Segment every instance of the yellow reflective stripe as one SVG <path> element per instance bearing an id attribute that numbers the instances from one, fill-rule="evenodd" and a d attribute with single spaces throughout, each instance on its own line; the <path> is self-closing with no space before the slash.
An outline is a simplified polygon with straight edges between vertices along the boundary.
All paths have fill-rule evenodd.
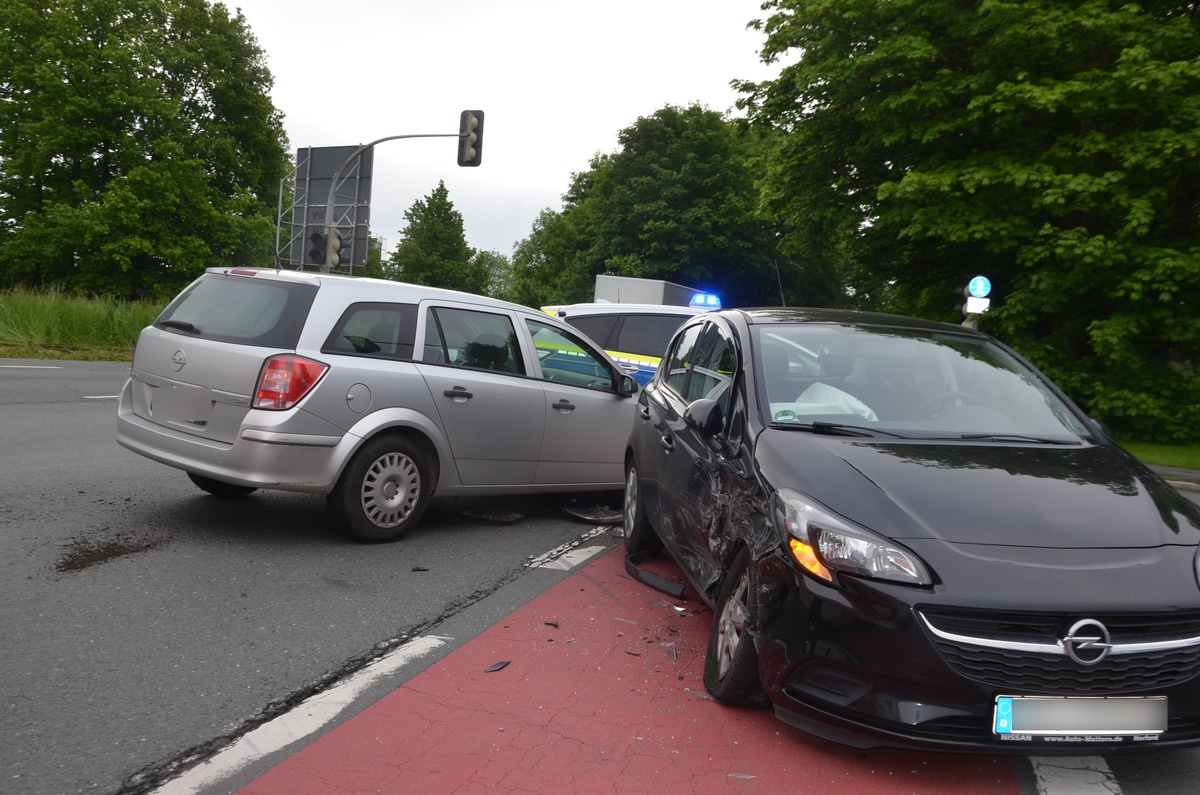
<path id="1" fill-rule="evenodd" d="M 612 351 L 606 351 L 613 360 L 619 363 L 623 363 L 648 366 L 652 369 L 656 369 L 662 358 Z"/>

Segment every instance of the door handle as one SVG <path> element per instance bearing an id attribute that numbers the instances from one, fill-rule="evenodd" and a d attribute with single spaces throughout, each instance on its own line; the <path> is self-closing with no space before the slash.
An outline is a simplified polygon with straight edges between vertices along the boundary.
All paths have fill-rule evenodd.
<path id="1" fill-rule="evenodd" d="M 660 436 L 660 444 L 668 453 L 673 451 L 675 444 L 672 436 L 666 435 Z"/>
<path id="2" fill-rule="evenodd" d="M 564 411 L 572 411 L 577 407 L 565 399 L 561 399 L 552 405 L 552 408 Z"/>
<path id="3" fill-rule="evenodd" d="M 650 412 L 648 406 L 639 405 L 637 409 L 638 415 L 644 420 L 650 420 Z"/>
<path id="4" fill-rule="evenodd" d="M 444 390 L 444 396 L 457 399 L 468 399 L 473 397 L 473 393 L 460 386 L 456 386 L 451 389 Z"/>

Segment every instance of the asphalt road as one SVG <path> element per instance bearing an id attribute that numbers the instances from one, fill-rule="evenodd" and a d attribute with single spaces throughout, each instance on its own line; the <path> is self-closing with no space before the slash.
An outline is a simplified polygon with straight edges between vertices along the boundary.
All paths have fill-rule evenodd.
<path id="1" fill-rule="evenodd" d="M 0 361 L 0 467 L 4 484 L 0 498 L 0 733 L 0 791 L 7 793 L 142 792 L 181 763 L 253 727 L 430 626 L 437 625 L 507 585 L 518 601 L 566 576 L 529 572 L 528 561 L 595 528 L 565 515 L 554 500 L 435 501 L 420 526 L 397 544 L 360 546 L 333 533 L 321 497 L 270 492 L 226 502 L 199 492 L 182 473 L 140 458 L 114 442 L 116 399 L 128 367 L 119 363 Z M 524 517 L 511 524 L 493 517 L 512 511 Z"/>

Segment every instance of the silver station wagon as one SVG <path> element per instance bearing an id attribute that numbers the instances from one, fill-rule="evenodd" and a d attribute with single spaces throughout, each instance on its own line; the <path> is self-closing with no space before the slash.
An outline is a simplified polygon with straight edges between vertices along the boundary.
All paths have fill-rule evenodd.
<path id="1" fill-rule="evenodd" d="M 136 453 L 184 471 L 200 489 L 221 497 L 242 497 L 260 488 L 324 494 L 335 522 L 352 537 L 366 542 L 395 540 L 419 521 L 430 497 L 619 489 L 624 484 L 623 451 L 638 385 L 595 344 L 568 325 L 537 310 L 469 294 L 386 281 L 290 271 L 232 268 L 208 270 L 171 302 L 153 324 L 141 332 L 118 409 L 117 442 Z"/>

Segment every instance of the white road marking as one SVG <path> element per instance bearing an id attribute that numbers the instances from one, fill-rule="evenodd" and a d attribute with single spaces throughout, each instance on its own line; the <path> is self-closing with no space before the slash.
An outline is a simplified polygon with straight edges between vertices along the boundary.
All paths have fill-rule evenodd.
<path id="1" fill-rule="evenodd" d="M 210 759 L 153 790 L 153 795 L 191 795 L 219 782 L 251 763 L 315 732 L 333 720 L 366 688 L 380 679 L 393 673 L 404 665 L 442 646 L 450 639 L 443 636 L 423 636 L 414 639 L 369 664 L 342 682 L 307 699 L 289 711 L 252 730 Z"/>
<path id="2" fill-rule="evenodd" d="M 119 398 L 119 395 L 108 395 L 90 396 L 86 395 L 81 397 L 86 400 L 104 400 L 115 399 Z"/>
<path id="3" fill-rule="evenodd" d="M 568 571 L 585 562 L 592 557 L 604 551 L 606 547 L 598 546 L 591 546 L 577 548 L 567 552 L 552 560 L 536 564 L 536 568 L 555 570 Z"/>
<path id="4" fill-rule="evenodd" d="M 53 366 L 31 365 L 0 365 L 0 369 L 66 369 L 62 366 Z"/>
<path id="5" fill-rule="evenodd" d="M 585 533 L 575 540 L 559 546 L 535 558 L 530 559 L 526 566 L 530 568 L 543 568 L 559 570 L 568 570 L 573 567 L 602 551 L 603 547 L 589 547 L 582 549 L 577 549 L 581 544 L 609 531 L 609 526 L 599 526 Z"/>
<path id="6" fill-rule="evenodd" d="M 1121 795 L 1122 790 L 1103 757 L 1095 756 L 1077 757 L 1031 757 L 1030 760 L 1036 780 L 1039 795 Z"/>

